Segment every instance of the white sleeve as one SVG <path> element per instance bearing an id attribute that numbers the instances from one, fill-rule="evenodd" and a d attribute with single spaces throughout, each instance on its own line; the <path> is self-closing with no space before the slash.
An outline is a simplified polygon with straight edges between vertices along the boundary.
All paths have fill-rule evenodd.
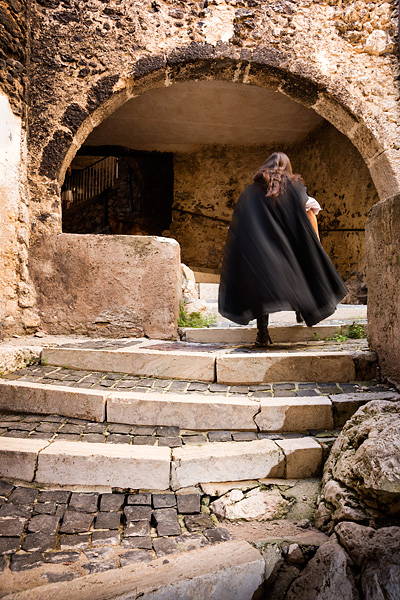
<path id="1" fill-rule="evenodd" d="M 306 210 L 307 211 L 311 209 L 314 213 L 315 215 L 319 215 L 318 214 L 322 209 L 320 205 L 314 198 L 310 197 L 309 197 L 307 201 L 305 206 Z"/>

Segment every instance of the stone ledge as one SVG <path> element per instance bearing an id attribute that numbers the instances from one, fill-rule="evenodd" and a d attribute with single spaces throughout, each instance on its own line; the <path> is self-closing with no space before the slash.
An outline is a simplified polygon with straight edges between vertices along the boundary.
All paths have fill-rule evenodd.
<path id="1" fill-rule="evenodd" d="M 333 429 L 332 402 L 326 397 L 322 396 L 318 397 L 315 396 L 311 397 L 289 398 L 282 397 L 262 399 L 260 403 L 260 413 L 256 416 L 255 421 L 260 431 L 273 432 L 283 431 L 287 432 L 296 431 L 305 431 L 311 429 Z"/>
<path id="2" fill-rule="evenodd" d="M 286 471 L 285 475 L 287 479 L 292 479 L 296 478 L 303 479 L 311 478 L 319 476 L 322 468 L 323 451 L 321 446 L 314 439 L 307 437 L 302 438 L 297 438 L 281 440 L 277 440 L 276 444 L 281 448 L 285 455 L 286 461 Z"/>
<path id="3" fill-rule="evenodd" d="M 62 366 L 66 365 L 70 368 L 109 372 L 123 372 L 127 374 L 175 379 L 185 379 L 210 382 L 214 381 L 214 369 L 215 357 L 213 353 L 197 352 L 186 353 L 182 352 L 147 350 L 142 349 L 129 351 L 54 348 L 56 349 L 45 349 L 41 356 L 49 365 Z"/>
<path id="4" fill-rule="evenodd" d="M 332 395 L 331 398 L 333 410 L 334 423 L 334 427 L 337 428 L 343 427 L 347 420 L 351 418 L 356 411 L 362 406 L 368 402 L 375 400 L 383 400 L 396 401 L 400 400 L 400 394 L 389 390 L 386 392 L 368 392 L 352 394 L 344 394 Z"/>
<path id="5" fill-rule="evenodd" d="M 184 429 L 203 430 L 238 429 L 242 430 L 257 431 L 254 418 L 259 409 L 259 403 L 246 398 L 202 396 L 194 394 L 186 395 L 153 393 L 149 394 L 131 392 L 125 393 L 113 392 L 107 401 L 107 421 L 139 425 L 170 426 L 176 426 Z"/>
<path id="6" fill-rule="evenodd" d="M 345 352 L 338 353 L 328 352 L 323 353 L 311 352 L 299 352 L 291 354 L 284 354 L 271 351 L 249 354 L 235 354 L 220 356 L 216 358 L 217 382 L 224 384 L 253 384 L 267 382 L 292 381 L 308 382 L 308 381 L 331 382 L 338 381 L 347 382 L 356 380 L 356 362 L 363 353 Z M 376 355 L 367 352 L 363 360 L 369 365 L 376 364 Z"/>
<path id="7" fill-rule="evenodd" d="M 170 476 L 170 449 L 158 447 L 118 445 L 108 445 L 95 443 L 55 441 L 39 454 L 38 467 L 35 479 L 38 483 L 53 484 L 64 486 L 72 485 L 114 487 L 137 489 L 142 488 L 160 490 L 168 489 Z"/>
<path id="8" fill-rule="evenodd" d="M 98 422 L 104 421 L 106 400 L 110 393 L 93 390 L 74 389 L 64 386 L 52 387 L 38 383 L 0 380 L 0 410 L 27 412 L 46 414 L 59 414 L 64 416 L 85 419 L 91 419 Z"/>
<path id="9" fill-rule="evenodd" d="M 193 329 L 189 328 L 184 329 L 185 341 L 197 343 L 224 343 L 253 344 L 256 338 L 257 330 L 255 326 L 251 327 L 217 327 Z M 343 325 L 319 325 L 309 328 L 302 325 L 289 325 L 283 326 L 271 325 L 269 329 L 273 343 L 292 342 L 314 341 L 318 335 L 321 340 L 328 337 L 333 337 Z M 368 327 L 365 323 L 364 327 L 367 333 Z"/>
<path id="10" fill-rule="evenodd" d="M 81 600 L 103 600 L 107 598 L 123 598 L 134 600 L 139 598 L 171 600 L 179 598 L 207 598 L 211 600 L 251 600 L 255 592 L 264 580 L 265 563 L 260 553 L 247 542 L 233 541 L 202 548 L 171 556 L 158 558 L 149 564 L 136 564 L 105 572 L 86 576 L 72 581 L 59 582 L 4 596 L 4 600 L 68 600 L 75 598 Z"/>
<path id="11" fill-rule="evenodd" d="M 171 486 L 173 490 L 202 483 L 254 479 L 269 477 L 282 477 L 284 473 L 284 454 L 273 441 L 265 439 L 247 442 L 216 442 L 211 445 L 195 446 L 188 446 L 173 450 L 173 458 L 171 472 Z"/>
<path id="12" fill-rule="evenodd" d="M 47 440 L 33 439 L 5 438 L 3 436 L 0 440 L 0 476 L 6 478 L 28 482 L 32 482 L 34 479 L 38 453 L 46 447 L 49 443 Z"/>

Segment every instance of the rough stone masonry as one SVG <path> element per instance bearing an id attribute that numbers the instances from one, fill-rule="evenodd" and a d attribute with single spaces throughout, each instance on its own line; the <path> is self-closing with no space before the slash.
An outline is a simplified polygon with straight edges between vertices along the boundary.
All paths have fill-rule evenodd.
<path id="1" fill-rule="evenodd" d="M 398 3 L 361 0 L 291 1 L 223 0 L 178 2 L 115 0 L 105 3 L 98 0 L 83 3 L 75 0 L 39 0 L 35 3 L 13 0 L 0 2 L 0 72 L 1 100 L 7 107 L 8 116 L 1 130 L 2 143 L 13 140 L 0 164 L 0 180 L 9 182 L 1 191 L 2 304 L 0 310 L 2 335 L 35 331 L 42 324 L 37 299 L 44 291 L 31 273 L 43 237 L 61 233 L 60 185 L 69 164 L 92 130 L 131 98 L 152 89 L 168 87 L 178 82 L 205 80 L 232 82 L 275 91 L 313 110 L 350 141 L 348 156 L 365 171 L 368 190 L 359 218 L 355 209 L 349 213 L 359 220 L 358 229 L 363 229 L 367 212 L 379 198 L 379 213 L 373 207 L 367 226 L 367 267 L 370 298 L 371 343 L 377 347 L 381 357 L 398 354 L 398 317 L 400 308 L 396 292 L 399 272 L 396 223 L 389 235 L 380 229 L 381 217 L 399 204 L 400 184 L 398 26 Z M 395 359 L 383 361 L 386 375 L 399 380 Z M 354 272 L 364 271 L 363 247 L 358 240 L 353 246 L 359 254 Z M 338 246 L 334 234 L 329 238 L 329 252 Z M 348 234 L 340 243 L 353 244 Z M 378 302 L 384 302 L 386 311 L 379 311 Z M 322 132 L 316 146 L 324 142 Z"/>

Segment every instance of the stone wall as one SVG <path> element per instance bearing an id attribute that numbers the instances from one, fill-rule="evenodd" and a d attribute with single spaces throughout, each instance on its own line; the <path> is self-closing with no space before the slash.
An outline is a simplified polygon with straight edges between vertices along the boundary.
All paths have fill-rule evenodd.
<path id="1" fill-rule="evenodd" d="M 345 280 L 356 279 L 360 284 L 365 278 L 365 242 L 364 229 L 368 211 L 379 198 L 367 168 L 359 153 L 347 138 L 330 125 L 326 123 L 302 143 L 294 146 L 282 148 L 291 158 L 294 170 L 302 174 L 310 195 L 318 199 L 323 209 L 318 218 L 322 242 L 326 251 Z M 241 192 L 251 181 L 252 172 L 277 148 L 264 146 L 239 148 L 223 147 L 206 147 L 194 153 L 178 154 L 174 156 L 174 194 L 173 219 L 169 234 L 181 243 L 182 260 L 193 269 L 212 269 L 216 272 L 220 270 L 227 231 L 235 204 Z"/>
<path id="2" fill-rule="evenodd" d="M 32 264 L 31 271 L 38 293 L 37 304 L 42 322 L 48 333 L 75 333 L 109 337 L 140 337 L 145 335 L 151 338 L 168 339 L 177 336 L 178 305 L 181 292 L 181 273 L 179 245 L 173 240 L 154 237 L 85 235 L 73 234 L 59 234 L 40 241 L 31 248 Z"/>
<path id="3" fill-rule="evenodd" d="M 14 113 L 23 116 L 26 101 L 27 85 L 27 66 L 29 50 L 28 45 L 29 22 L 28 15 L 28 4 L 27 0 L 7 0 L 9 1 L 0 3 L 0 88 L 9 99 Z"/>
<path id="4" fill-rule="evenodd" d="M 340 0 L 273 0 L 267 3 L 257 0 L 221 0 L 178 2 L 170 0 L 120 0 L 81 2 L 77 0 L 38 0 L 30 5 L 30 12 L 27 17 L 25 0 L 10 0 L 0 3 L 2 89 L 6 91 L 14 111 L 23 113 L 24 89 L 24 68 L 28 66 L 29 94 L 29 211 L 22 200 L 16 200 L 32 243 L 37 244 L 44 237 L 61 231 L 60 185 L 67 167 L 94 127 L 130 98 L 152 88 L 170 85 L 178 81 L 201 79 L 222 79 L 277 90 L 313 109 L 349 138 L 361 153 L 381 200 L 393 197 L 400 189 L 399 66 L 397 60 L 398 0 L 386 2 L 351 0 L 344 5 Z M 28 255 L 26 250 L 18 308 L 13 304 L 12 319 L 22 310 L 28 312 L 27 329 L 35 322 L 34 299 L 26 266 Z M 17 271 L 17 263 L 12 260 L 7 276 L 17 290 L 22 277 Z M 221 239 L 223 223 L 216 222 L 216 233 Z M 12 245 L 25 243 L 13 234 Z"/>
<path id="5" fill-rule="evenodd" d="M 28 254 L 30 230 L 27 185 L 27 151 L 26 134 L 27 68 L 29 49 L 29 25 L 27 13 L 27 2 L 23 0 L 10 0 L 6 2 L 0 2 L 0 233 L 0 338 L 13 333 L 33 332 L 40 322 L 33 310 L 35 299 L 29 276 L 28 265 Z"/>

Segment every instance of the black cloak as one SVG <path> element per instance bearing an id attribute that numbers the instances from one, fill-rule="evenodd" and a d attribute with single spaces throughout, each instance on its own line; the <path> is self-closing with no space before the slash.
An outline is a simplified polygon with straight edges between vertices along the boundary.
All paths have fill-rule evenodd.
<path id="1" fill-rule="evenodd" d="M 292 182 L 287 180 L 286 190 L 279 198 L 267 197 L 263 188 L 257 183 L 250 184 L 241 195 L 236 205 L 227 237 L 222 267 L 219 291 L 219 312 L 225 317 L 239 324 L 245 325 L 251 320 L 268 313 L 286 310 L 299 311 L 308 326 L 312 326 L 336 311 L 336 306 L 347 293 L 347 288 L 320 243 L 306 214 L 305 205 L 308 198 L 305 186 L 299 181 Z"/>

